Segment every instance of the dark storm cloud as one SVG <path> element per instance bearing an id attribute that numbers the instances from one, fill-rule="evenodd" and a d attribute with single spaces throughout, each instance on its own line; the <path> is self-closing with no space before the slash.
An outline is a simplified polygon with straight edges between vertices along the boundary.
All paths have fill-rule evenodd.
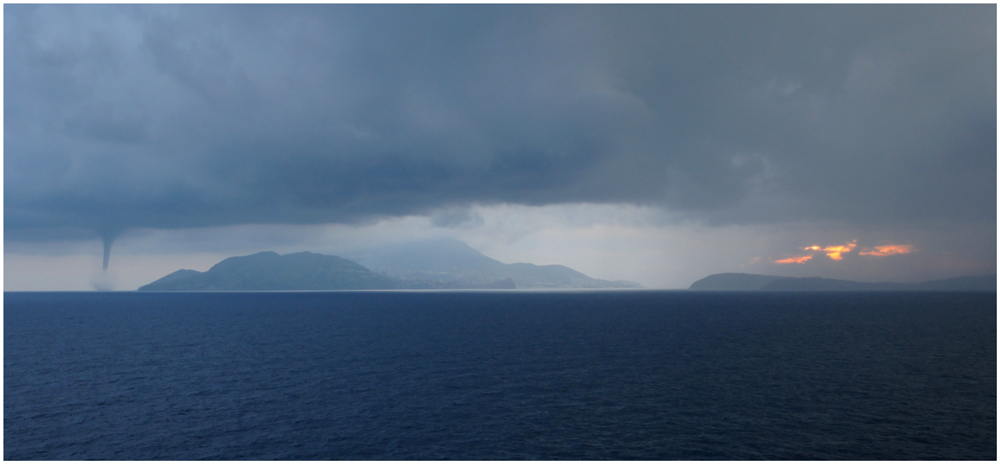
<path id="1" fill-rule="evenodd" d="M 452 225 L 462 205 L 509 202 L 533 205 L 573 202 L 648 204 L 721 223 L 819 219 L 855 223 L 969 221 L 996 222 L 996 6 L 389 6 L 148 6 L 6 5 L 5 10 L 5 231 L 11 239 L 46 239 L 99 233 L 108 237 L 128 228 L 187 228 L 236 224 L 356 222 L 397 215 L 442 213 L 434 220 Z"/>

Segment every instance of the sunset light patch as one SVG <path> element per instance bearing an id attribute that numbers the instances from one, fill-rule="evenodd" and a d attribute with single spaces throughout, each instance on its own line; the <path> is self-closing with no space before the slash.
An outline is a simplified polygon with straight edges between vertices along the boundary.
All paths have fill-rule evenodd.
<path id="1" fill-rule="evenodd" d="M 872 249 L 867 249 L 858 253 L 861 255 L 882 257 L 899 254 L 904 254 L 912 252 L 912 246 L 908 245 L 888 245 L 884 246 L 879 246 Z"/>
<path id="2" fill-rule="evenodd" d="M 788 258 L 774 261 L 775 263 L 780 264 L 789 264 L 793 263 L 800 264 L 812 259 L 813 256 L 809 255 L 801 256 Z"/>
<path id="3" fill-rule="evenodd" d="M 841 260 L 842 258 L 841 254 L 849 252 L 855 248 L 856 244 L 852 242 L 845 245 L 827 247 L 822 249 L 832 260 Z"/>
<path id="4" fill-rule="evenodd" d="M 856 247 L 856 242 L 851 242 L 844 245 L 821 247 L 818 245 L 814 245 L 802 248 L 807 251 L 822 251 L 832 259 L 838 261 L 842 259 L 842 253 L 848 253 Z"/>

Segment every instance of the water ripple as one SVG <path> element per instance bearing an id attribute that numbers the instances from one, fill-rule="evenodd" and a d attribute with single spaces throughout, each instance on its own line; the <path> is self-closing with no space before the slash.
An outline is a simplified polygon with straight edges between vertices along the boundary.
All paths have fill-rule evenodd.
<path id="1" fill-rule="evenodd" d="M 4 459 L 112 459 L 284 459 L 727 459 L 996 459 L 996 295 L 968 293 L 714 294 L 683 292 L 529 293 L 335 293 L 180 294 L 6 293 L 4 313 Z"/>

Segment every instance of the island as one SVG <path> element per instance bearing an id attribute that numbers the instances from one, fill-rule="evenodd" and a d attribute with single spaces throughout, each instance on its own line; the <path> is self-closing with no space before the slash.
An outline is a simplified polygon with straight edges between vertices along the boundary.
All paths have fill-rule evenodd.
<path id="1" fill-rule="evenodd" d="M 505 264 L 488 257 L 457 240 L 448 239 L 405 244 L 383 250 L 369 250 L 349 259 L 338 256 L 304 252 L 283 255 L 270 251 L 224 259 L 204 272 L 187 269 L 178 270 L 142 287 L 138 291 L 288 291 L 415 289 L 481 289 L 496 290 L 552 288 L 641 288 L 636 282 L 595 279 L 565 266 L 523 263 Z M 367 267 L 357 261 L 369 263 Z"/>
<path id="2" fill-rule="evenodd" d="M 739 273 L 723 273 L 708 276 L 693 283 L 688 290 L 709 291 L 993 291 L 997 291 L 997 275 L 963 276 L 950 279 L 934 280 L 916 283 L 863 282 L 815 277 L 799 278 Z"/>

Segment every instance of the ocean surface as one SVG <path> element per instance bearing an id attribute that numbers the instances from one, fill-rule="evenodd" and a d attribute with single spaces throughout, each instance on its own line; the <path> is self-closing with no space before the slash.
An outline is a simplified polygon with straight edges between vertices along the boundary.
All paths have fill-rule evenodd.
<path id="1" fill-rule="evenodd" d="M 531 459 L 574 460 L 822 459 L 991 460 L 997 459 L 997 297 L 995 293 L 713 293 L 657 291 L 541 292 L 487 292 L 77 293 L 4 293 L 4 459 L 197 460 Z"/>

